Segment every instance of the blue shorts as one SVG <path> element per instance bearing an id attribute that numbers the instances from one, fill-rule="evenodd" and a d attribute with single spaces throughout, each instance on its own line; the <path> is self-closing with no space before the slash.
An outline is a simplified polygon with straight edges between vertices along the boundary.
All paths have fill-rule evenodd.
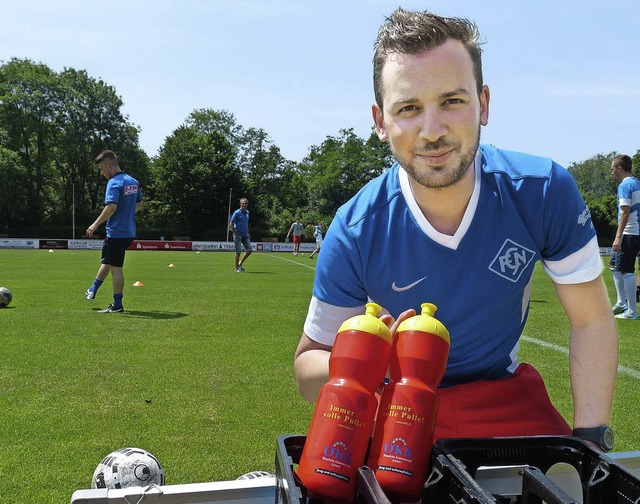
<path id="1" fill-rule="evenodd" d="M 121 268 L 124 264 L 125 252 L 128 247 L 132 244 L 134 238 L 115 238 L 107 237 L 103 243 L 101 263 L 115 267 Z"/>
<path id="2" fill-rule="evenodd" d="M 238 235 L 234 235 L 234 239 L 235 251 L 238 255 L 242 252 L 242 247 L 246 251 L 252 250 L 252 246 L 249 236 L 241 237 Z"/>
<path id="3" fill-rule="evenodd" d="M 636 259 L 640 251 L 640 236 L 636 235 L 623 235 L 619 251 L 614 253 L 610 262 L 611 269 L 623 273 L 634 273 Z"/>

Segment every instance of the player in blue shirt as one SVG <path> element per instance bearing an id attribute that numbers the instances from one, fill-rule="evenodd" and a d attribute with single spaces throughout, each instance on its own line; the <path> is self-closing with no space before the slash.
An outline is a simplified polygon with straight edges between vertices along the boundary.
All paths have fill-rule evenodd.
<path id="1" fill-rule="evenodd" d="M 437 316 L 450 331 L 451 347 L 446 373 L 439 392 L 440 402 L 435 438 L 552 434 L 571 434 L 571 429 L 550 402 L 543 380 L 532 366 L 518 361 L 518 343 L 528 316 L 532 275 L 535 263 L 539 260 L 554 282 L 557 294 L 570 322 L 570 371 L 574 405 L 573 425 L 594 438 L 608 429 L 617 367 L 618 336 L 601 275 L 602 265 L 590 214 L 569 172 L 550 160 L 479 145 L 481 127 L 488 123 L 490 93 L 483 83 L 477 27 L 469 21 L 397 9 L 381 28 L 375 45 L 373 118 L 379 139 L 389 142 L 397 164 L 366 186 L 338 211 L 325 237 L 323 252 L 319 257 L 312 299 L 294 362 L 299 391 L 312 403 L 328 377 L 329 354 L 338 328 L 349 317 L 362 313 L 368 300 L 381 304 L 390 313 L 383 318 L 394 332 L 399 322 L 416 313 L 424 301 L 438 306 Z"/>
<path id="2" fill-rule="evenodd" d="M 102 223 L 106 222 L 106 237 L 103 244 L 101 264 L 93 284 L 85 293 L 87 299 L 93 300 L 107 275 L 111 272 L 113 288 L 113 303 L 98 312 L 103 313 L 118 313 L 124 311 L 122 302 L 124 285 L 123 267 L 126 249 L 130 246 L 136 235 L 136 219 L 135 214 L 142 204 L 142 195 L 138 181 L 121 170 L 116 154 L 110 150 L 105 150 L 94 160 L 101 174 L 108 180 L 105 195 L 105 206 L 96 220 L 86 230 L 87 236 L 91 238 Z"/>
<path id="3" fill-rule="evenodd" d="M 612 247 L 613 255 L 612 262 L 613 266 L 612 273 L 616 290 L 617 300 L 611 309 L 617 318 L 638 320 L 636 289 L 636 279 L 634 275 L 636 258 L 640 250 L 640 222 L 639 218 L 640 202 L 640 181 L 632 176 L 632 161 L 629 155 L 619 155 L 612 160 L 611 171 L 614 178 L 620 182 L 617 193 L 618 205 L 618 225 L 615 238 Z"/>
<path id="4" fill-rule="evenodd" d="M 233 213 L 229 223 L 229 228 L 232 232 L 234 237 L 235 253 L 235 272 L 245 272 L 243 264 L 252 252 L 252 245 L 250 239 L 248 224 L 250 215 L 248 209 L 248 200 L 242 197 L 239 201 L 240 207 Z M 245 252 L 241 260 L 240 257 L 243 247 Z"/>

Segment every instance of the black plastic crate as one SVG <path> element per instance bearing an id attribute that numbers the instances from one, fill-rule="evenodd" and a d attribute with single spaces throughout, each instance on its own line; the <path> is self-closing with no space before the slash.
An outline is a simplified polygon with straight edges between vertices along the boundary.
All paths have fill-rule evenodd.
<path id="1" fill-rule="evenodd" d="M 432 450 L 431 470 L 423 491 L 422 503 L 491 504 L 571 504 L 578 502 L 566 493 L 544 474 L 557 463 L 565 463 L 574 467 L 580 480 L 583 504 L 619 504 L 640 503 L 640 480 L 622 465 L 586 444 L 575 438 L 563 436 L 535 436 L 527 437 L 444 439 L 438 441 Z M 304 487 L 294 472 L 294 466 L 299 462 L 306 437 L 302 435 L 284 435 L 277 438 L 276 465 L 277 488 L 276 495 L 276 504 L 305 504 L 309 502 Z M 475 478 L 479 467 L 506 467 L 519 467 L 522 484 L 519 492 L 497 492 L 491 493 L 481 486 Z M 358 470 L 356 502 L 360 504 L 390 504 L 370 468 L 363 466 Z"/>
<path id="2" fill-rule="evenodd" d="M 464 498 L 464 492 L 472 483 L 479 467 L 496 466 L 523 466 L 522 494 L 518 495 L 500 494 L 489 495 L 494 498 L 485 502 L 511 503 L 539 503 L 543 501 L 548 504 L 576 502 L 544 475 L 554 464 L 563 463 L 571 465 L 579 475 L 583 504 L 611 504 L 640 502 L 640 480 L 626 468 L 604 454 L 575 438 L 566 436 L 521 437 L 458 439 L 444 439 L 437 441 L 432 453 L 432 469 L 423 493 L 423 502 L 440 502 L 440 499 L 452 496 L 454 500 Z"/>

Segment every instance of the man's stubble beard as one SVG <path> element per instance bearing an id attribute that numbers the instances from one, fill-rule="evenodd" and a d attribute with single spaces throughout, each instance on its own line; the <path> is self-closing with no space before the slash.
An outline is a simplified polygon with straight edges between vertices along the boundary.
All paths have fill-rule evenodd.
<path id="1" fill-rule="evenodd" d="M 463 179 L 475 157 L 479 146 L 481 129 L 478 125 L 478 132 L 473 147 L 462 154 L 459 164 L 453 168 L 451 172 L 445 177 L 435 176 L 417 169 L 412 162 L 399 156 L 390 142 L 391 151 L 399 163 L 414 181 L 426 188 L 433 189 L 443 189 L 455 185 Z M 441 140 L 434 142 L 430 142 L 423 145 L 421 151 L 434 151 L 443 147 L 453 145 Z"/>

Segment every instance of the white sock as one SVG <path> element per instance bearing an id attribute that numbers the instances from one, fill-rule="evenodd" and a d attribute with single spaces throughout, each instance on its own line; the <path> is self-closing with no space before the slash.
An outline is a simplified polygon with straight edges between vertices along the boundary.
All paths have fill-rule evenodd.
<path id="1" fill-rule="evenodd" d="M 631 273 L 628 273 L 623 275 L 628 310 L 633 313 L 637 313 L 636 292 L 636 282 L 635 275 Z"/>
<path id="2" fill-rule="evenodd" d="M 624 284 L 623 274 L 618 271 L 612 271 L 612 274 L 617 296 L 617 304 L 621 305 L 626 303 L 626 296 Z"/>

